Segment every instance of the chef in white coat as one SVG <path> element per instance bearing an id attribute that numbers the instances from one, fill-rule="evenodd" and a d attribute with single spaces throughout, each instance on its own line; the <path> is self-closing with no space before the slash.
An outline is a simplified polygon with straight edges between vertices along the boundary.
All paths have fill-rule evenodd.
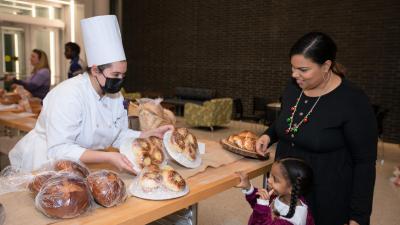
<path id="1" fill-rule="evenodd" d="M 33 171 L 51 159 L 57 159 L 68 158 L 81 161 L 85 163 L 110 163 L 122 171 L 134 173 L 131 162 L 123 155 L 117 152 L 98 151 L 110 146 L 119 148 L 125 138 L 155 136 L 162 137 L 165 132 L 174 128 L 170 126 L 165 126 L 146 132 L 139 132 L 128 129 L 128 121 L 127 112 L 123 106 L 123 98 L 120 92 L 127 68 L 126 59 L 122 43 L 118 22 L 114 14 L 89 18 L 81 20 L 83 38 L 89 71 L 61 83 L 49 92 L 43 102 L 43 107 L 34 129 L 19 141 L 9 154 L 11 165 L 26 171 Z"/>

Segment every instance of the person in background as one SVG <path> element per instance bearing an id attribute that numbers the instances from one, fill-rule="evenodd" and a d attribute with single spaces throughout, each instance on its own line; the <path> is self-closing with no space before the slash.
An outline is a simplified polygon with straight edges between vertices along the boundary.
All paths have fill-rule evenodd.
<path id="1" fill-rule="evenodd" d="M 7 78 L 7 81 L 11 81 L 13 84 L 22 85 L 25 89 L 31 93 L 33 97 L 37 97 L 43 100 L 49 91 L 50 89 L 50 72 L 47 55 L 44 51 L 38 49 L 34 49 L 31 54 L 30 61 L 33 68 L 30 76 L 25 80 L 19 80 L 14 77 Z"/>
<path id="2" fill-rule="evenodd" d="M 256 146 L 256 151 L 263 155 L 269 151 L 268 146 L 278 141 L 275 157 L 278 160 L 284 157 L 291 157 L 302 158 L 312 167 L 314 174 L 314 181 L 312 189 L 309 195 L 305 196 L 315 219 L 315 224 L 322 225 L 366 225 L 370 224 L 376 170 L 375 165 L 377 150 L 377 128 L 376 119 L 371 105 L 364 91 L 358 87 L 345 77 L 345 71 L 336 61 L 337 47 L 333 40 L 326 34 L 319 32 L 311 32 L 300 38 L 292 47 L 289 53 L 292 71 L 292 78 L 282 96 L 282 109 L 278 118 L 258 140 Z"/>
<path id="3" fill-rule="evenodd" d="M 313 173 L 311 168 L 303 160 L 294 158 L 284 158 L 273 163 L 268 181 L 268 189 L 257 189 L 250 183 L 248 175 L 242 171 L 236 172 L 240 179 L 240 183 L 235 187 L 242 188 L 243 194 L 246 194 L 246 198 L 253 210 L 253 212 L 248 223 L 250 225 L 315 225 L 310 211 L 307 206 L 303 197 L 310 189 L 312 185 Z"/>
<path id="4" fill-rule="evenodd" d="M 70 60 L 70 64 L 68 72 L 68 78 L 71 78 L 77 75 L 81 74 L 86 71 L 86 66 L 83 60 L 79 58 L 80 51 L 80 47 L 77 43 L 69 42 L 65 44 L 65 49 L 64 54 L 66 58 Z"/>

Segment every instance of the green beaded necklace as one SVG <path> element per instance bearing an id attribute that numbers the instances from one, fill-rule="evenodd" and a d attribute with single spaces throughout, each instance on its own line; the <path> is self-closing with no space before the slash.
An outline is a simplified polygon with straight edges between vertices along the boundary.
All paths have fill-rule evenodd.
<path id="1" fill-rule="evenodd" d="M 285 133 L 288 134 L 292 133 L 293 135 L 299 131 L 299 127 L 304 123 L 307 123 L 309 119 L 309 117 L 315 107 L 320 99 L 322 95 L 318 97 L 318 98 L 314 104 L 309 111 L 298 124 L 293 123 L 293 119 L 297 109 L 297 107 L 299 103 L 304 91 L 302 91 L 297 99 L 296 104 L 292 107 L 291 108 L 292 113 L 291 116 L 286 119 L 287 122 L 289 126 L 288 129 L 285 130 Z"/>

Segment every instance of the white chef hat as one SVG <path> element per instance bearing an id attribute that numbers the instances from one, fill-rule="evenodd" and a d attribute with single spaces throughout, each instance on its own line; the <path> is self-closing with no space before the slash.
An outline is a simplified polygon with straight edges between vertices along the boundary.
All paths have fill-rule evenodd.
<path id="1" fill-rule="evenodd" d="M 88 67 L 95 65 L 101 65 L 114 62 L 126 60 L 124 51 L 119 27 L 117 19 L 115 15 L 106 15 L 102 16 L 98 16 L 84 19 L 80 20 L 83 38 L 84 45 L 87 57 Z"/>

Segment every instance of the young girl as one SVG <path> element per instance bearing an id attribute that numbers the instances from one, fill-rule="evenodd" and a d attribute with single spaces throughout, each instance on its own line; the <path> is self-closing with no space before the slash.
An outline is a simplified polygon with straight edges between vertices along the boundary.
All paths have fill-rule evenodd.
<path id="1" fill-rule="evenodd" d="M 247 174 L 243 172 L 237 172 L 241 180 L 241 182 L 236 187 L 241 188 L 246 195 L 246 199 L 254 210 L 249 220 L 249 225 L 314 225 L 314 222 L 310 212 L 302 197 L 308 190 L 311 186 L 312 182 L 312 169 L 302 160 L 294 158 L 285 158 L 273 163 L 268 180 L 268 186 L 270 190 L 254 188 L 251 184 Z"/>

